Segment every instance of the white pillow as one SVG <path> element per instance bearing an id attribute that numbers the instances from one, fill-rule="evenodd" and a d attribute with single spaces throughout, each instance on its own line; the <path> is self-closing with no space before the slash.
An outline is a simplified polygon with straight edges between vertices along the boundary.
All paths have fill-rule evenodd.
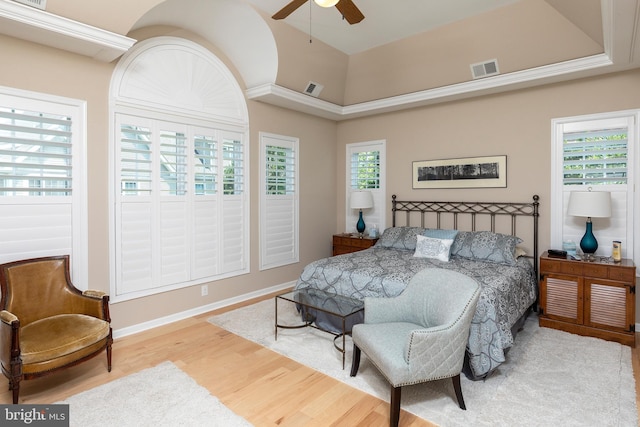
<path id="1" fill-rule="evenodd" d="M 452 239 L 440 239 L 428 237 L 421 235 L 417 235 L 416 249 L 414 253 L 414 257 L 430 258 L 439 260 L 445 262 L 449 262 L 450 250 L 454 240 Z"/>

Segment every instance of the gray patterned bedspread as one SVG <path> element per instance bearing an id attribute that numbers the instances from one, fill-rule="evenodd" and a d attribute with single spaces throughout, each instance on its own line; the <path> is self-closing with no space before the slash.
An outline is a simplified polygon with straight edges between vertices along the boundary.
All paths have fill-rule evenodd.
<path id="1" fill-rule="evenodd" d="M 361 300 L 367 297 L 392 297 L 401 293 L 413 276 L 419 271 L 427 267 L 444 268 L 460 272 L 474 278 L 481 285 L 482 291 L 472 323 L 467 351 L 469 367 L 474 378 L 481 378 L 505 361 L 505 352 L 513 343 L 512 327 L 536 300 L 537 288 L 533 267 L 530 261 L 521 256 L 516 265 L 497 264 L 453 257 L 447 262 L 426 258 L 415 258 L 411 250 L 372 247 L 363 251 L 317 260 L 306 266 L 294 288 L 315 288 Z"/>

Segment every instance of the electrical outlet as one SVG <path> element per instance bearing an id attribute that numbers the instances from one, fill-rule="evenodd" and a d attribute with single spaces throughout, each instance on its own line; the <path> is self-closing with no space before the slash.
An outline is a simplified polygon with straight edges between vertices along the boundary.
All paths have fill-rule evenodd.
<path id="1" fill-rule="evenodd" d="M 202 285 L 201 288 L 201 296 L 207 296 L 208 294 L 208 285 Z"/>

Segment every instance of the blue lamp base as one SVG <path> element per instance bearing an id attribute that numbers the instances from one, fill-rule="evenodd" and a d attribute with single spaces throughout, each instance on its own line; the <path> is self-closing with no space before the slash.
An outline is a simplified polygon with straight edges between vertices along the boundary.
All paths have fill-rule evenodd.
<path id="1" fill-rule="evenodd" d="M 584 254 L 589 258 L 593 257 L 598 247 L 598 243 L 592 231 L 592 225 L 591 218 L 589 217 L 586 224 L 586 230 L 584 235 L 580 242 L 580 246 Z"/>
<path id="2" fill-rule="evenodd" d="M 359 213 L 359 217 L 358 221 L 356 225 L 356 229 L 360 234 L 364 233 L 365 227 L 365 223 L 363 219 L 362 210 L 360 210 Z"/>

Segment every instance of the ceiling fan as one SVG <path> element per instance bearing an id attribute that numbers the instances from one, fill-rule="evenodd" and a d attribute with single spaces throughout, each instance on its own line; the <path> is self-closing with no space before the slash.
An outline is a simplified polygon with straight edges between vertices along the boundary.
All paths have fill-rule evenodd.
<path id="1" fill-rule="evenodd" d="M 363 20 L 364 16 L 362 13 L 353 2 L 352 0 L 340 0 L 336 2 L 335 0 L 312 0 L 322 7 L 328 7 L 335 6 L 343 16 L 346 21 L 350 24 L 355 24 Z M 308 1 L 311 0 L 293 0 L 271 17 L 276 20 L 278 20 L 286 18 L 297 9 Z"/>

